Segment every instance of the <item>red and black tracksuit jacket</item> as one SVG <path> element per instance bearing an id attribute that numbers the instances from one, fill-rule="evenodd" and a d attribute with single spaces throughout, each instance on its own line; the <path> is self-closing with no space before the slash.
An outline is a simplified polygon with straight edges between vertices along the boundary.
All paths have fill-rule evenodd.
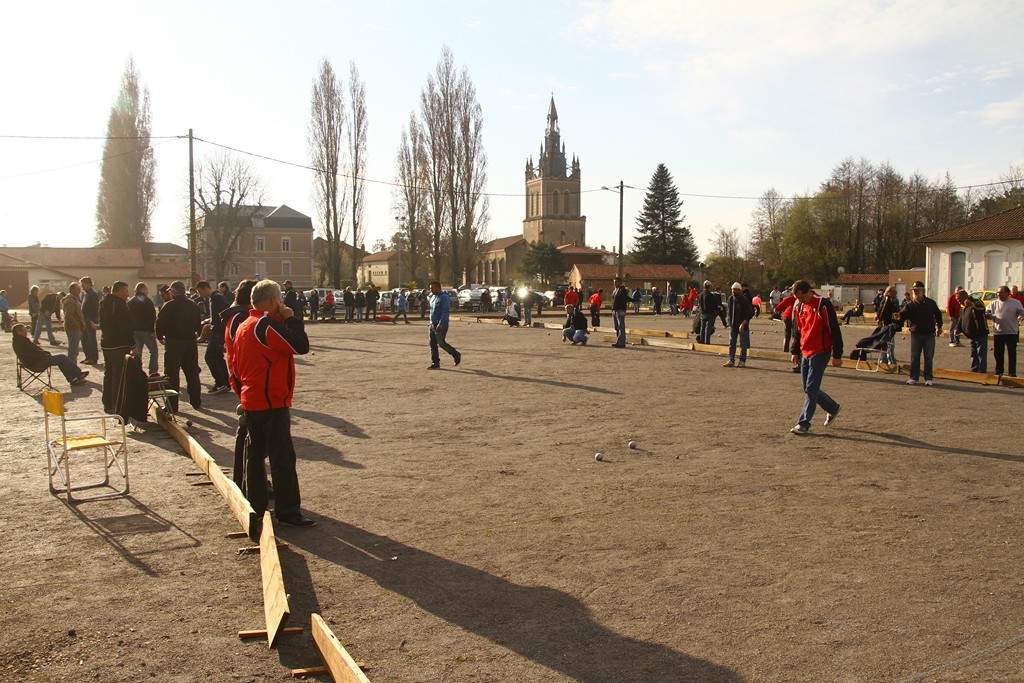
<path id="1" fill-rule="evenodd" d="M 301 320 L 294 316 L 285 321 L 273 314 L 254 309 L 249 311 L 248 317 L 241 320 L 234 334 L 232 354 L 233 380 L 241 384 L 240 398 L 243 409 L 247 411 L 258 411 L 291 407 L 295 378 L 294 355 L 309 352 L 309 342 Z M 226 331 L 226 339 L 231 330 L 232 323 Z"/>
<path id="2" fill-rule="evenodd" d="M 822 353 L 831 353 L 833 358 L 843 358 L 843 339 L 834 307 L 828 299 L 815 295 L 806 305 L 798 301 L 793 307 L 794 335 L 792 346 L 792 354 L 809 357 Z"/>

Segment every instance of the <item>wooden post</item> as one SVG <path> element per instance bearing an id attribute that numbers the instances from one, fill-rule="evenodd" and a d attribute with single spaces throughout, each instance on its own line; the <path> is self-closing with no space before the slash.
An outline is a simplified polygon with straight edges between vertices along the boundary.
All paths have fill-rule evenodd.
<path id="1" fill-rule="evenodd" d="M 313 612 L 312 617 L 312 632 L 313 638 L 330 673 L 336 683 L 371 683 L 367 677 L 345 649 L 320 615 Z"/>

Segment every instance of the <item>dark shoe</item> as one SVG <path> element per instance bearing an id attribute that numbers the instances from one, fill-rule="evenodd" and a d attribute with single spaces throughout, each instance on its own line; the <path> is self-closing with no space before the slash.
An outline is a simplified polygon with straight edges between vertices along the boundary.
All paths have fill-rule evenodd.
<path id="1" fill-rule="evenodd" d="M 287 525 L 299 527 L 311 527 L 315 525 L 317 521 L 304 516 L 300 513 L 294 513 L 294 514 L 283 516 L 278 516 L 277 520 L 282 523 Z"/>
<path id="2" fill-rule="evenodd" d="M 429 370 L 439 369 L 441 364 L 437 363 L 432 363 L 426 368 Z"/>
<path id="3" fill-rule="evenodd" d="M 801 371 L 799 366 L 795 366 L 794 368 L 793 366 L 792 372 L 795 373 L 799 374 Z"/>
<path id="4" fill-rule="evenodd" d="M 625 348 L 627 347 L 623 344 L 624 345 L 615 344 L 610 345 L 614 348 Z"/>
<path id="5" fill-rule="evenodd" d="M 461 362 L 462 357 L 461 353 L 457 352 L 454 356 L 454 364 L 455 366 L 459 366 Z"/>
<path id="6" fill-rule="evenodd" d="M 262 524 L 263 520 L 262 516 L 258 516 L 255 514 L 250 514 L 249 527 L 249 540 L 258 545 L 262 532 Z"/>

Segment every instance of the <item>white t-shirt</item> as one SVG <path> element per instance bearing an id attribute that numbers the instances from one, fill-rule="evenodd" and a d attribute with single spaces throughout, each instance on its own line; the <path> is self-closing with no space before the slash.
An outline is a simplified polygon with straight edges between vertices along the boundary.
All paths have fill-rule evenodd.
<path id="1" fill-rule="evenodd" d="M 1004 302 L 997 299 L 987 306 L 986 312 L 992 316 L 993 328 L 993 334 L 1004 334 L 1008 335 L 1019 334 L 1019 321 L 1024 320 L 1024 307 L 1017 299 L 1009 298 Z"/>

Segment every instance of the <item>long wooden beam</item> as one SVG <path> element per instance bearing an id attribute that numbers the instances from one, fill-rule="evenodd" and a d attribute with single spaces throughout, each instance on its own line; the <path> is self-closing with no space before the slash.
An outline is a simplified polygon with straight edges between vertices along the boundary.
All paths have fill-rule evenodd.
<path id="1" fill-rule="evenodd" d="M 312 636 L 331 675 L 336 683 L 370 683 L 369 679 L 359 667 L 340 642 L 320 615 L 313 612 L 312 617 Z"/>
<path id="2" fill-rule="evenodd" d="M 283 580 L 283 574 L 280 562 L 277 543 L 270 511 L 265 511 L 263 518 L 263 524 L 260 539 L 260 555 L 265 617 L 267 632 L 268 647 L 272 648 L 276 647 L 278 638 L 286 625 L 290 615 L 288 599 Z"/>

